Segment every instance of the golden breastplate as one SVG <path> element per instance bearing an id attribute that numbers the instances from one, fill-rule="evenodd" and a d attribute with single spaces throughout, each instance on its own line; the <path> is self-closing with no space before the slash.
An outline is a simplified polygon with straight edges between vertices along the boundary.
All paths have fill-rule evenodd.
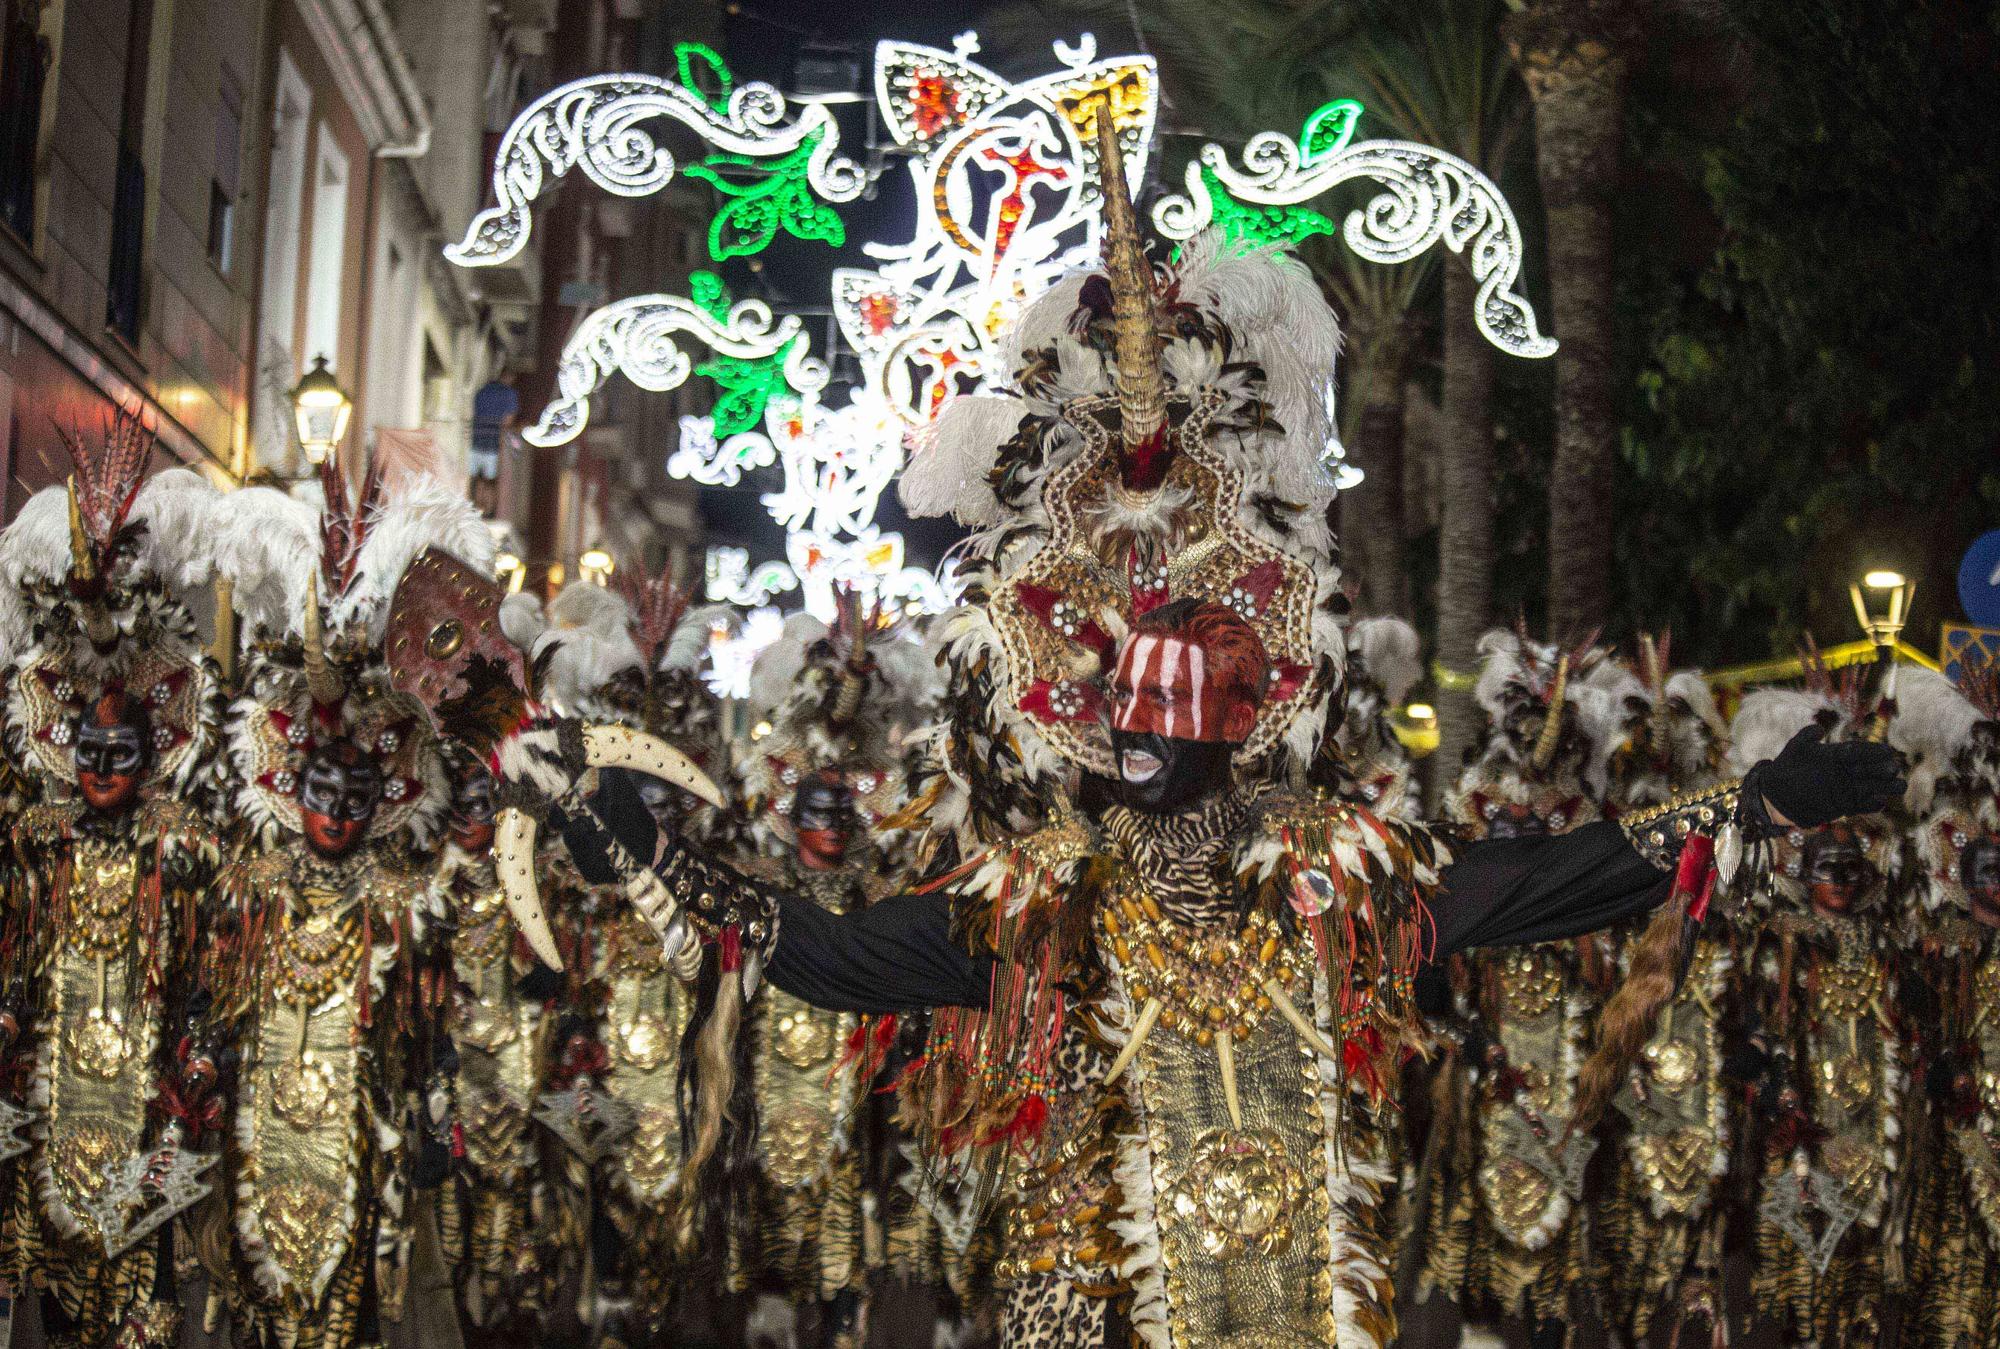
<path id="1" fill-rule="evenodd" d="M 1976 967 L 1973 980 L 1975 1027 L 1973 1038 L 1978 1054 L 1976 1086 L 1980 1109 L 1975 1121 L 1952 1125 L 1952 1143 L 1962 1165 L 1973 1207 L 1993 1244 L 2000 1247 L 2000 1152 L 1992 1130 L 2000 1127 L 2000 954 L 1988 953 Z"/>
<path id="2" fill-rule="evenodd" d="M 136 851 L 86 840 L 78 843 L 63 925 L 46 974 L 47 1015 L 39 1057 L 49 1096 L 43 1158 L 52 1182 L 45 1190 L 49 1216 L 60 1231 L 99 1235 L 84 1205 L 106 1188 L 104 1168 L 137 1153 L 143 1145 L 159 1024 L 156 1004 L 127 972 L 147 959 L 137 947 L 138 860 Z"/>
<path id="3" fill-rule="evenodd" d="M 357 1235 L 351 1228 L 359 1211 L 351 1192 L 360 1182 L 364 1151 L 361 1037 L 357 1000 L 368 955 L 357 910 L 314 906 L 301 915 L 280 907 L 268 946 L 267 991 L 259 1009 L 249 1063 L 242 1077 L 239 1125 L 245 1183 L 241 1197 L 290 1298 L 318 1299 Z"/>
<path id="4" fill-rule="evenodd" d="M 1323 1084 L 1318 1059 L 1273 1007 L 1262 981 L 1308 962 L 1255 919 L 1244 931 L 1200 935 L 1126 909 L 1126 922 L 1099 943 L 1114 989 L 1099 1015 L 1129 1032 L 1147 998 L 1159 997 L 1164 1008 L 1133 1060 L 1125 1087 L 1139 1125 L 1137 1136 L 1122 1139 L 1117 1175 L 1126 1213 L 1157 1242 L 1158 1263 L 1135 1274 L 1135 1320 L 1160 1319 L 1176 1349 L 1282 1349 L 1389 1341 L 1393 1333 L 1381 1193 L 1390 1178 L 1384 1143 L 1364 1098 Z M 1234 1111 L 1224 1075 L 1234 1083 Z"/>
<path id="5" fill-rule="evenodd" d="M 530 1112 L 541 1084 L 543 1008 L 520 997 L 510 957 L 514 931 L 499 910 L 497 892 L 490 913 L 474 908 L 474 919 L 461 928 L 454 945 L 454 965 L 461 988 L 453 1007 L 452 1030 L 461 1055 L 458 1096 L 468 1161 L 479 1181 L 492 1185 L 509 1186 L 530 1164 Z"/>
<path id="6" fill-rule="evenodd" d="M 1495 1033 L 1510 1068 L 1520 1076 L 1520 1090 L 1508 1098 L 1490 1087 L 1480 1106 L 1480 1158 L 1475 1182 L 1489 1223 L 1503 1239 L 1531 1251 L 1547 1247 L 1569 1215 L 1589 1144 L 1580 1138 L 1558 1143 L 1572 1113 L 1586 1027 L 1563 948 L 1555 944 L 1511 949 L 1501 956 L 1494 973 L 1499 989 Z"/>
<path id="7" fill-rule="evenodd" d="M 1721 1082 L 1721 1043 L 1716 1011 L 1721 1007 L 1729 956 L 1716 942 L 1698 942 L 1688 975 L 1633 1069 L 1633 1082 L 1617 1103 L 1631 1124 L 1626 1158 L 1654 1217 L 1693 1217 L 1707 1208 L 1716 1180 L 1727 1163 L 1726 1107 Z"/>
<path id="8" fill-rule="evenodd" d="M 1826 1132 L 1817 1147 L 1819 1166 L 1841 1186 L 1848 1200 L 1860 1210 L 1855 1221 L 1871 1228 L 1879 1223 L 1887 1197 L 1891 1121 L 1894 1116 L 1900 1075 L 1887 1025 L 1887 969 L 1879 957 L 1863 954 L 1848 959 L 1824 958 L 1818 968 L 1819 994 L 1808 1035 L 1807 1062 L 1813 1120 Z"/>
<path id="9" fill-rule="evenodd" d="M 636 1198 L 650 1203 L 663 1199 L 680 1175 L 681 1145 L 677 1085 L 681 1040 L 691 1013 L 691 992 L 654 959 L 651 968 L 631 968 L 618 973 L 612 981 L 603 1031 L 610 1067 L 608 1088 L 634 1111 L 635 1129 L 620 1145 L 617 1168 L 619 1178 Z M 764 1128 L 771 1127 L 767 1112 Z"/>
<path id="10" fill-rule="evenodd" d="M 767 984 L 759 997 L 754 1019 L 754 1082 L 761 1122 L 757 1147 L 766 1177 L 782 1189 L 808 1186 L 824 1175 L 838 1152 L 849 1096 L 838 1079 L 829 1080 L 858 1021 L 853 1015 L 817 1009 Z"/>

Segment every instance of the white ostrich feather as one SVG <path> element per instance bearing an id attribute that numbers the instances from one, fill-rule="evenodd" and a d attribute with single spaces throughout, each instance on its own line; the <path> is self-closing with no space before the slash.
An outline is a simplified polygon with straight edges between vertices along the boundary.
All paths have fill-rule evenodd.
<path id="1" fill-rule="evenodd" d="M 298 632 L 303 619 L 307 587 L 316 584 L 320 555 L 318 491 L 305 499 L 270 487 L 252 487 L 231 492 L 219 513 L 216 566 L 219 574 L 231 580 L 233 608 L 247 625 L 274 637 Z"/>
<path id="2" fill-rule="evenodd" d="M 662 671 L 696 671 L 708 650 L 712 634 L 719 628 L 732 635 L 740 629 L 741 619 L 737 611 L 727 605 L 717 604 L 690 609 L 680 620 L 667 644 L 659 666 Z"/>
<path id="3" fill-rule="evenodd" d="M 402 479 L 377 512 L 360 553 L 357 580 L 347 594 L 330 606 L 329 625 L 336 629 L 365 623 L 370 641 L 379 643 L 384 632 L 390 598 L 409 565 L 428 548 L 437 547 L 484 575 L 493 574 L 496 548 L 488 525 L 466 496 L 425 473 Z"/>
<path id="4" fill-rule="evenodd" d="M 532 648 L 536 640 L 547 627 L 547 620 L 540 597 L 524 589 L 510 594 L 500 603 L 499 620 L 502 631 L 508 640 L 525 651 Z"/>
<path id="5" fill-rule="evenodd" d="M 1917 666 L 1897 671 L 1896 712 L 1889 729 L 1889 742 L 1912 762 L 1904 801 L 1913 813 L 1921 814 L 1929 810 L 1939 779 L 1950 773 L 1955 756 L 1969 744 L 1975 727 L 1985 718 L 1944 674 Z"/>
<path id="6" fill-rule="evenodd" d="M 958 396 L 947 403 L 919 437 L 909 463 L 898 479 L 898 498 L 913 517 L 950 516 L 968 527 L 990 525 L 999 519 L 1000 508 L 987 479 L 1002 446 L 1014 435 L 1027 408 L 1020 398 L 989 394 Z"/>
<path id="7" fill-rule="evenodd" d="M 1731 725 L 1730 765 L 1733 773 L 1742 774 L 1760 761 L 1774 758 L 1794 735 L 1825 713 L 1838 711 L 1833 701 L 1823 695 L 1794 689 L 1759 689 L 1745 696 Z"/>
<path id="8" fill-rule="evenodd" d="M 1361 619 L 1350 625 L 1347 631 L 1346 644 L 1350 657 L 1359 661 L 1367 676 L 1383 689 L 1387 706 L 1400 706 L 1410 688 L 1422 678 L 1421 640 L 1413 626 L 1401 618 L 1382 616 Z"/>
<path id="9" fill-rule="evenodd" d="M 538 662 L 549 653 L 541 684 L 544 696 L 566 711 L 576 712 L 595 694 L 622 671 L 642 669 L 644 661 L 629 631 L 630 609 L 622 595 L 593 583 L 580 581 L 567 585 L 548 606 L 548 625 L 530 648 L 531 659 Z"/>
<path id="10" fill-rule="evenodd" d="M 779 706 L 791 692 L 792 686 L 805 667 L 807 650 L 829 634 L 826 625 L 808 614 L 798 613 L 787 618 L 779 637 L 758 654 L 753 663 L 749 683 L 749 706 L 753 714 L 760 716 Z"/>
<path id="11" fill-rule="evenodd" d="M 1719 740 L 1726 738 L 1729 728 L 1721 715 L 1713 690 L 1699 669 L 1685 669 L 1672 673 L 1666 681 L 1664 692 L 1669 699 L 1679 699 L 1702 721 Z"/>

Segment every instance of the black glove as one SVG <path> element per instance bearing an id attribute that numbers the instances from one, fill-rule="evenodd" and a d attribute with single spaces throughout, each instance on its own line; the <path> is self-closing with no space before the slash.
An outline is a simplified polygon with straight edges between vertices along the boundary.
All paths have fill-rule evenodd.
<path id="1" fill-rule="evenodd" d="M 1824 744 L 1825 728 L 1816 724 L 1800 730 L 1774 759 L 1757 764 L 1745 785 L 1756 790 L 1774 811 L 1799 828 L 1813 828 L 1847 816 L 1878 812 L 1902 795 L 1905 785 L 1897 753 L 1887 744 L 1858 741 Z"/>

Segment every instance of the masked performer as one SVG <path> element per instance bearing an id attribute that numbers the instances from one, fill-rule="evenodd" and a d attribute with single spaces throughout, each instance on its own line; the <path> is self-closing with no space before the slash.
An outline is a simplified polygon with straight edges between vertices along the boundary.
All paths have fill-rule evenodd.
<path id="1" fill-rule="evenodd" d="M 998 747 L 997 761 L 968 762 L 998 814 L 968 822 L 988 848 L 931 889 L 840 916 L 781 886 L 741 876 L 658 829 L 608 781 L 569 832 L 580 856 L 602 848 L 601 818 L 629 857 L 649 857 L 684 920 L 712 935 L 723 998 L 756 975 L 809 1005 L 865 1013 L 940 1006 L 925 1067 L 907 1086 L 930 1155 L 1014 1196 L 1005 1255 L 1009 1344 L 1116 1344 L 1123 1325 L 1149 1346 L 1378 1344 L 1393 1339 L 1384 1226 L 1383 1084 L 1414 1031 L 1409 979 L 1424 958 L 1487 943 L 1558 939 L 1642 911 L 1662 898 L 1684 837 L 1737 819 L 1736 790 L 1635 823 L 1485 845 L 1455 864 L 1423 828 L 1276 785 L 1315 754 L 1344 655 L 1321 455 L 1335 325 L 1308 273 L 1285 257 L 1196 239 L 1162 278 L 1144 262 L 1108 117 L 1098 114 L 1109 274 L 1063 282 L 1029 308 L 1011 339 L 1016 387 L 942 420 L 936 445 L 902 477 L 906 500 L 950 506 L 977 523 L 952 675 L 991 692 L 976 743 Z M 1814 748 L 1756 771 L 1747 819 L 1796 806 L 1794 774 L 1871 807 L 1896 785 L 1892 769 Z M 533 809 L 572 790 L 588 749 L 562 723 L 528 728 L 499 749 L 511 801 Z"/>
<path id="2" fill-rule="evenodd" d="M 896 1032 L 894 1018 L 863 1019 L 850 1011 L 823 1010 L 778 987 L 767 987 L 750 1007 L 749 1023 L 752 1087 L 759 1117 L 749 1262 L 755 1288 L 811 1311 L 808 1338 L 829 1346 L 861 1343 L 869 1274 L 882 1260 L 880 1233 L 874 1226 L 882 1139 L 869 1088 Z M 887 892 L 890 866 L 881 837 L 882 824 L 903 802 L 894 730 L 899 694 L 879 654 L 901 638 L 882 631 L 879 612 L 847 593 L 831 630 L 805 618 L 791 620 L 786 636 L 761 653 L 752 675 L 753 705 L 770 706 L 770 734 L 752 742 L 745 755 L 744 778 L 756 836 L 764 857 L 753 874 L 833 915 L 859 914 Z"/>
<path id="3" fill-rule="evenodd" d="M 208 539 L 217 494 L 193 472 L 169 470 L 140 487 L 154 446 L 136 420 L 119 417 L 100 447 L 67 437 L 76 470 L 68 489 L 48 489 L 32 500 L 0 541 L 0 567 L 11 590 L 0 610 L 22 651 L 6 707 L 11 748 L 42 790 L 16 826 L 17 871 L 13 897 L 34 1001 L 33 1149 L 12 1196 L 16 1270 L 24 1285 L 42 1290 L 43 1325 L 53 1342 L 90 1345 L 169 1344 L 176 1331 L 172 1218 L 209 1192 L 213 1155 L 196 1152 L 209 1119 L 180 1107 L 193 1097 L 175 1052 L 190 1014 L 197 911 L 218 865 L 218 844 L 202 813 L 198 787 L 217 742 L 219 673 L 204 654 L 186 598 L 213 573 Z M 155 1103 L 164 1127 L 148 1122 Z"/>
<path id="4" fill-rule="evenodd" d="M 1358 620 L 1347 626 L 1346 707 L 1336 738 L 1353 783 L 1349 794 L 1377 812 L 1407 817 L 1420 814 L 1414 758 L 1396 735 L 1391 718 L 1422 674 L 1419 637 L 1411 625 L 1399 618 L 1379 617 Z"/>
<path id="5" fill-rule="evenodd" d="M 1764 1156 L 1751 1288 L 1760 1310 L 1790 1336 L 1828 1346 L 1877 1344 L 1884 1334 L 1884 1246 L 1891 1241 L 1886 1224 L 1901 1166 L 1906 1063 L 1895 1022 L 1897 960 L 1884 871 L 1887 829 L 1873 821 L 1845 820 L 1790 830 L 1770 842 L 1768 863 L 1744 869 L 1749 904 L 1765 915 L 1756 948 L 1752 1004 L 1769 1010 L 1752 1048 L 1764 1051 L 1754 1070 Z M 1747 695 L 1732 725 L 1732 761 L 1740 766 L 1761 755 L 1846 736 L 1860 723 L 1852 702 L 1820 691 L 1763 690 Z"/>
<path id="6" fill-rule="evenodd" d="M 1571 1295 L 1586 1285 L 1586 1239 L 1578 1203 L 1593 1139 L 1569 1132 L 1582 1064 L 1609 963 L 1598 936 L 1581 941 L 1528 945 L 1454 962 L 1448 973 L 1452 1011 L 1440 1019 L 1456 1043 L 1432 1083 L 1434 1121 L 1419 1170 L 1421 1289 L 1437 1288 L 1474 1311 L 1524 1315 L 1552 1335 L 1572 1320 Z M 1562 834 L 1598 819 L 1606 719 L 1584 715 L 1603 704 L 1587 696 L 1583 682 L 1605 655 L 1587 644 L 1572 652 L 1530 640 L 1523 631 L 1496 630 L 1480 640 L 1483 662 L 1475 696 L 1490 720 L 1475 755 L 1446 799 L 1446 814 L 1465 840 L 1493 840 Z"/>
<path id="7" fill-rule="evenodd" d="M 1919 926 L 1917 978 L 1933 985 L 1942 1034 L 1920 1040 L 1932 1052 L 1923 1077 L 1930 1100 L 1930 1126 L 1919 1139 L 1931 1160 L 1912 1177 L 1918 1191 L 1908 1237 L 1922 1343 L 1956 1349 L 2000 1341 L 2000 1150 L 1994 1138 L 2000 1123 L 2000 948 L 1992 934 L 2000 925 L 2000 680 L 1991 665 L 1962 674 L 1959 687 L 1929 670 L 1902 670 L 1891 738 L 1913 763 L 1907 803 L 1914 819 L 1907 868 L 1913 919 Z"/>
<path id="8" fill-rule="evenodd" d="M 1720 1189 L 1730 1163 L 1732 1084 L 1724 1074 L 1734 960 L 1726 926 L 1719 913 L 1695 934 L 1686 974 L 1632 1066 L 1615 1103 L 1626 1124 L 1615 1140 L 1620 1160 L 1593 1206 L 1601 1249 L 1606 1250 L 1613 1319 L 1635 1343 L 1642 1341 L 1657 1318 L 1670 1322 L 1676 1336 L 1706 1337 L 1723 1317 L 1721 1259 L 1727 1207 Z M 1670 671 L 1667 641 L 1641 636 L 1636 670 L 1609 663 L 1585 683 L 1584 695 L 1603 702 L 1602 720 L 1618 726 L 1608 759 L 1606 808 L 1620 817 L 1663 804 L 1677 796 L 1711 790 L 1722 780 L 1727 735 L 1712 693 L 1698 670 Z M 1630 942 L 1620 962 L 1629 965 Z"/>
<path id="9" fill-rule="evenodd" d="M 440 1225 L 443 1247 L 460 1275 L 459 1293 L 466 1325 L 489 1334 L 523 1330 L 542 1308 L 535 1197 L 540 1184 L 535 1127 L 529 1114 L 541 1089 L 548 1029 L 544 1000 L 530 978 L 533 964 L 510 920 L 493 870 L 493 783 L 485 767 L 460 754 L 453 761 L 454 799 L 437 883 L 454 919 L 451 953 L 454 996 L 448 1027 L 458 1066 L 454 1093 L 465 1161 L 460 1179 L 444 1189 Z"/>
<path id="10" fill-rule="evenodd" d="M 247 1270 L 243 1315 L 257 1335 L 306 1348 L 348 1346 L 378 1337 L 379 1323 L 401 1319 L 409 1238 L 408 1185 L 422 1139 L 412 1100 L 425 1084 L 410 1049 L 429 1040 L 416 947 L 436 906 L 433 848 L 451 805 L 451 787 L 439 745 L 421 709 L 386 684 L 381 646 L 387 599 L 413 557 L 436 545 L 490 576 L 491 536 L 474 509 L 424 477 L 387 491 L 371 467 L 353 498 L 338 463 L 323 467 L 318 508 L 268 489 L 247 489 L 232 497 L 227 547 L 236 559 L 236 600 L 256 638 L 228 732 L 236 805 L 255 837 L 229 875 L 237 927 L 225 949 L 244 1060 L 235 1112 L 238 1248 Z"/>

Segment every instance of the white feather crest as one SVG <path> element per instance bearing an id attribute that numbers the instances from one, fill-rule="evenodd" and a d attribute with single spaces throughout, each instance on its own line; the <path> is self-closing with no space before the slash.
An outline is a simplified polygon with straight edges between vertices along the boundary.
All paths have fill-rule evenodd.
<path id="1" fill-rule="evenodd" d="M 1504 693 L 1507 686 L 1524 677 L 1521 639 L 1514 631 L 1502 628 L 1488 631 L 1477 640 L 1476 651 L 1482 663 L 1475 687 L 1475 700 L 1490 717 L 1499 718 L 1505 711 Z"/>
<path id="2" fill-rule="evenodd" d="M 733 636 L 741 627 L 741 617 L 735 609 L 725 604 L 711 604 L 688 610 L 675 628 L 667 644 L 658 668 L 663 671 L 697 671 L 709 649 L 711 637 L 718 628 Z"/>
<path id="3" fill-rule="evenodd" d="M 1760 761 L 1774 758 L 1794 735 L 1825 713 L 1838 713 L 1837 704 L 1823 695 L 1800 689 L 1758 689 L 1745 696 L 1731 725 L 1730 765 L 1733 773 L 1742 774 Z"/>
<path id="4" fill-rule="evenodd" d="M 753 715 L 760 716 L 778 707 L 790 693 L 792 686 L 805 667 L 807 650 L 828 635 L 827 626 L 807 613 L 796 613 L 787 618 L 779 637 L 757 655 L 753 663 L 749 683 L 748 705 Z"/>
<path id="5" fill-rule="evenodd" d="M 468 498 L 426 473 L 399 480 L 375 517 L 359 557 L 359 576 L 347 595 L 330 607 L 329 625 L 335 629 L 365 623 L 371 643 L 381 642 L 390 599 L 408 566 L 427 548 L 438 548 L 485 575 L 493 574 L 496 551 L 491 530 Z"/>
<path id="6" fill-rule="evenodd" d="M 1669 699 L 1679 699 L 1701 720 L 1720 741 L 1728 735 L 1728 726 L 1721 715 L 1714 691 L 1701 671 L 1697 669 L 1685 669 L 1671 673 L 1666 682 L 1664 692 Z"/>
<path id="7" fill-rule="evenodd" d="M 898 498 L 913 517 L 950 516 L 968 527 L 990 525 L 999 519 L 1000 508 L 987 479 L 1001 448 L 1015 433 L 1027 408 L 1020 398 L 989 394 L 958 396 L 947 403 L 920 434 L 907 466 L 897 481 Z"/>
<path id="8" fill-rule="evenodd" d="M 20 593 L 28 584 L 52 581 L 67 574 L 70 552 L 66 491 L 62 488 L 46 488 L 32 496 L 0 536 L 0 662 L 11 661 L 24 653 L 33 642 L 32 621 Z"/>
<path id="9" fill-rule="evenodd" d="M 548 624 L 540 597 L 526 590 L 510 593 L 500 604 L 499 621 L 503 633 L 512 643 L 525 651 L 530 649 Z"/>
<path id="10" fill-rule="evenodd" d="M 214 577 L 216 566 L 218 512 L 225 498 L 207 478 L 188 468 L 169 468 L 154 475 L 142 488 L 133 506 L 132 518 L 144 522 L 147 530 L 142 547 L 142 568 L 175 588 L 189 589 L 206 584 Z"/>
<path id="11" fill-rule="evenodd" d="M 590 582 L 576 581 L 565 587 L 547 607 L 548 625 L 535 639 L 529 654 L 536 662 L 549 652 L 543 676 L 543 692 L 548 699 L 567 712 L 579 712 L 604 685 L 624 671 L 642 669 L 644 660 L 629 632 L 630 610 L 624 598 L 615 592 Z"/>
<path id="12" fill-rule="evenodd" d="M 1350 656 L 1359 661 L 1367 676 L 1383 689 L 1386 705 L 1399 706 L 1411 687 L 1422 677 L 1421 640 L 1414 627 L 1403 619 L 1391 615 L 1359 619 L 1348 627 L 1346 641 Z"/>
<path id="13" fill-rule="evenodd" d="M 308 500 L 270 487 L 249 487 L 230 493 L 218 513 L 217 572 L 232 581 L 232 605 L 248 627 L 275 638 L 296 631 L 302 621 L 307 587 L 316 583 L 320 546 L 317 492 Z"/>

